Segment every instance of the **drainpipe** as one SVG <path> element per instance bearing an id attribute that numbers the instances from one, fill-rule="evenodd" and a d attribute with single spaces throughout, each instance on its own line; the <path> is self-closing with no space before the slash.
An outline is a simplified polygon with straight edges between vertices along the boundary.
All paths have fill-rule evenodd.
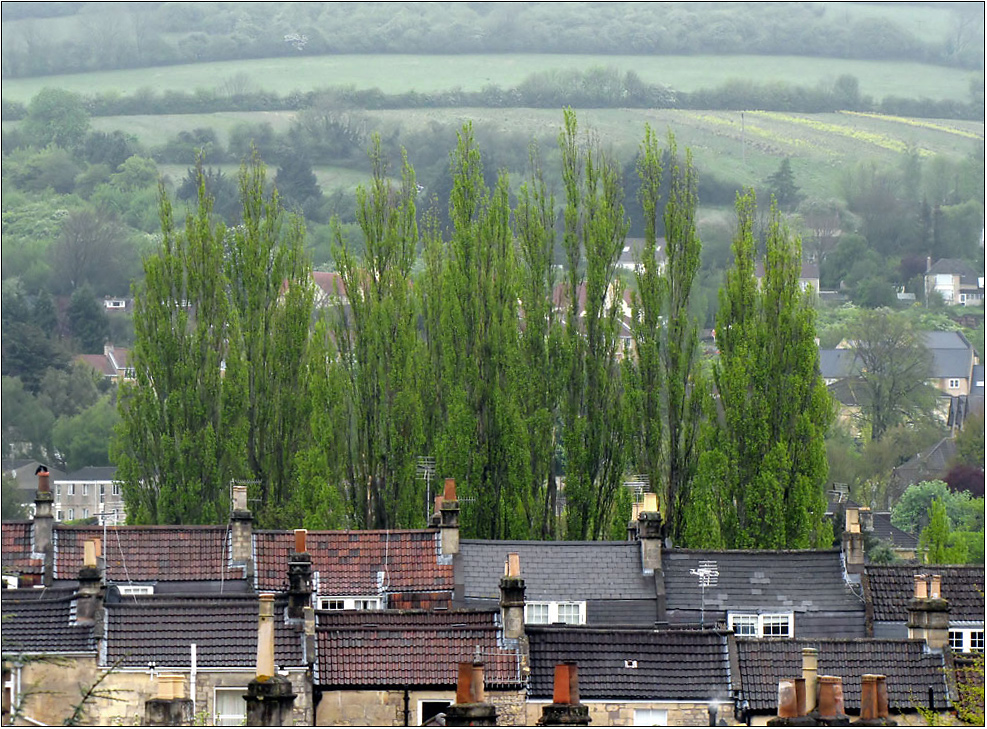
<path id="1" fill-rule="evenodd" d="M 410 726 L 410 709 L 409 704 L 410 698 L 408 689 L 405 689 L 403 694 L 404 710 L 404 726 L 406 727 Z"/>
<path id="2" fill-rule="evenodd" d="M 191 655 L 190 662 L 190 691 L 192 703 L 192 714 L 194 720 L 196 713 L 196 697 L 197 675 L 197 643 L 190 643 L 190 650 Z"/>

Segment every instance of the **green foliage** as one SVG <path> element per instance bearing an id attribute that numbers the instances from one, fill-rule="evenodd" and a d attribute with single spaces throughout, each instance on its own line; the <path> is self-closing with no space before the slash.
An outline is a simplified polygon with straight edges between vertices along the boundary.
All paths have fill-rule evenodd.
<path id="1" fill-rule="evenodd" d="M 946 513 L 946 506 L 936 497 L 929 508 L 929 523 L 921 532 L 919 542 L 919 549 L 923 554 L 924 561 L 929 564 L 961 564 L 966 562 L 968 556 L 965 544 L 954 539 L 952 533 L 950 521 Z"/>
<path id="2" fill-rule="evenodd" d="M 800 548 L 828 546 L 832 539 L 831 527 L 824 519 L 827 470 L 823 437 L 832 417 L 832 406 L 819 374 L 813 311 L 808 295 L 797 285 L 801 259 L 800 244 L 781 225 L 777 211 L 773 208 L 767 236 L 766 275 L 760 289 L 754 279 L 755 249 L 753 232 L 754 196 L 750 193 L 737 198 L 738 230 L 734 243 L 735 265 L 728 273 L 716 329 L 721 358 L 713 370 L 723 412 L 722 433 L 716 446 L 721 456 L 704 458 L 705 469 L 699 477 L 706 489 L 713 488 L 726 466 L 723 501 L 730 506 L 722 517 L 727 544 L 735 548 Z"/>
<path id="3" fill-rule="evenodd" d="M 919 532 L 927 526 L 932 503 L 936 501 L 942 506 L 950 521 L 958 530 L 974 532 L 984 529 L 984 497 L 975 499 L 967 492 L 952 492 L 943 481 L 927 481 L 909 486 L 891 512 L 892 523 L 902 530 L 913 533 Z"/>
<path id="4" fill-rule="evenodd" d="M 16 521 L 26 519 L 28 515 L 28 510 L 25 503 L 21 503 L 25 496 L 18 485 L 17 481 L 12 477 L 4 474 L 2 478 L 2 486 L 0 486 L 0 517 L 4 521 Z"/>
<path id="5" fill-rule="evenodd" d="M 51 430 L 55 420 L 54 415 L 36 401 L 31 392 L 26 389 L 19 378 L 4 375 L 2 379 L 2 397 L 0 403 L 2 410 L 3 436 L 3 450 L 5 458 L 14 455 L 12 446 L 16 444 L 18 450 L 27 456 L 41 460 L 48 460 L 54 451 L 51 443 Z"/>
<path id="6" fill-rule="evenodd" d="M 109 331 L 109 324 L 107 315 L 104 308 L 96 299 L 91 288 L 86 284 L 74 290 L 67 313 L 69 325 L 72 335 L 78 343 L 79 349 L 87 353 L 101 353 Z"/>
<path id="7" fill-rule="evenodd" d="M 791 167 L 791 158 L 785 157 L 780 164 L 778 170 L 766 179 L 769 194 L 775 199 L 779 207 L 786 209 L 794 208 L 802 198 L 799 188 L 795 182 L 794 174 Z"/>
<path id="8" fill-rule="evenodd" d="M 24 122 L 25 129 L 36 146 L 44 147 L 50 144 L 69 149 L 77 147 L 82 143 L 89 126 L 89 117 L 81 97 L 64 89 L 45 87 L 28 104 L 26 118 Z"/>
<path id="9" fill-rule="evenodd" d="M 38 403 L 54 414 L 56 418 L 73 416 L 95 404 L 100 397 L 98 379 L 103 376 L 95 372 L 88 364 L 74 363 L 71 367 L 64 369 L 50 368 L 45 371 L 38 396 Z"/>
<path id="10" fill-rule="evenodd" d="M 95 404 L 70 417 L 61 417 L 55 424 L 52 434 L 52 442 L 56 450 L 63 455 L 68 470 L 73 471 L 89 466 L 110 466 L 109 445 L 112 439 L 114 428 L 120 419 L 117 409 L 110 396 L 105 396 Z"/>
<path id="11" fill-rule="evenodd" d="M 984 411 L 982 407 L 969 414 L 963 424 L 963 428 L 957 435 L 955 440 L 957 449 L 956 460 L 958 464 L 983 467 L 985 462 L 985 442 L 984 419 Z"/>

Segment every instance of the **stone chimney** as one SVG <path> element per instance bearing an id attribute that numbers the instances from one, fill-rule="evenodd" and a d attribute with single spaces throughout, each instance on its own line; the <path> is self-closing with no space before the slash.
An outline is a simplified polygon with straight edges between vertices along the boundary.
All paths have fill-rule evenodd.
<path id="1" fill-rule="evenodd" d="M 98 563 L 97 545 L 96 540 L 92 540 L 84 542 L 84 564 L 79 574 L 79 586 L 76 598 L 76 625 L 95 625 L 98 612 L 102 606 L 105 593 L 105 589 Z"/>
<path id="2" fill-rule="evenodd" d="M 289 589 L 288 619 L 303 620 L 305 607 L 311 607 L 312 587 L 312 562 L 311 557 L 307 550 L 307 529 L 295 529 L 294 534 L 294 553 L 290 555 L 288 567 Z"/>
<path id="3" fill-rule="evenodd" d="M 46 466 L 41 465 L 35 470 L 38 477 L 38 485 L 35 501 L 35 511 L 33 519 L 33 553 L 43 555 L 43 584 L 50 587 L 53 583 L 53 533 L 54 523 L 53 508 L 54 498 L 51 491 L 50 482 L 50 474 Z"/>
<path id="4" fill-rule="evenodd" d="M 157 685 L 157 696 L 145 703 L 144 725 L 151 726 L 191 726 L 193 722 L 193 703 L 191 699 L 186 697 L 184 676 L 180 675 L 159 674 L 156 681 Z"/>
<path id="5" fill-rule="evenodd" d="M 845 515 L 845 530 L 842 536 L 842 543 L 847 573 L 851 575 L 859 575 L 863 573 L 865 556 L 863 535 L 861 531 L 860 514 L 859 509 L 855 507 L 847 507 Z"/>
<path id="6" fill-rule="evenodd" d="M 948 644 L 949 604 L 941 595 L 941 575 L 933 575 L 928 583 L 926 574 L 915 575 L 913 599 L 908 603 L 908 628 L 909 638 L 919 638 L 925 640 L 931 651 L 941 653 Z"/>
<path id="7" fill-rule="evenodd" d="M 655 582 L 656 600 L 656 622 L 663 623 L 666 619 L 666 602 L 665 587 L 662 566 L 662 535 L 663 531 L 662 520 L 658 509 L 657 498 L 656 494 L 644 494 L 644 503 L 638 517 L 637 537 L 640 544 L 642 573 L 653 576 Z"/>
<path id="8" fill-rule="evenodd" d="M 442 555 L 454 555 L 459 553 L 459 518 L 460 510 L 457 498 L 455 480 L 448 477 L 445 481 L 440 510 L 440 523 L 441 551 Z"/>
<path id="9" fill-rule="evenodd" d="M 233 508 L 231 516 L 232 544 L 231 552 L 232 562 L 235 566 L 244 566 L 244 577 L 251 582 L 254 576 L 254 567 L 252 537 L 252 527 L 253 517 L 247 506 L 247 486 L 243 484 L 234 484 L 232 488 Z"/>
<path id="10" fill-rule="evenodd" d="M 525 583 L 520 574 L 519 554 L 515 553 L 510 553 L 505 564 L 505 573 L 500 582 L 500 606 L 505 639 L 518 640 L 525 637 L 524 620 L 525 598 Z"/>
<path id="11" fill-rule="evenodd" d="M 274 632 L 274 593 L 261 593 L 259 597 L 258 641 L 256 678 L 249 683 L 245 698 L 247 707 L 246 726 L 258 726 L 269 727 L 293 725 L 292 709 L 296 696 L 288 679 L 277 674 L 275 669 L 274 652 L 275 639 Z"/>
<path id="12" fill-rule="evenodd" d="M 491 727 L 497 725 L 497 714 L 495 706 L 485 702 L 483 663 L 477 661 L 460 663 L 458 669 L 456 703 L 446 708 L 446 726 L 478 726 Z"/>
<path id="13" fill-rule="evenodd" d="M 578 670 L 576 662 L 566 662 L 555 666 L 553 690 L 553 702 L 543 707 L 541 719 L 537 722 L 537 726 L 588 726 L 590 722 L 588 707 L 580 703 L 578 683 Z"/>

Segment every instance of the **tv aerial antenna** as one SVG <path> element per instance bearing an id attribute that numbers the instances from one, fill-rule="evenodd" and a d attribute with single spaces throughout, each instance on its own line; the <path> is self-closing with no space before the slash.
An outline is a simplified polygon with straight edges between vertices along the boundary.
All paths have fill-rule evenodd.
<path id="1" fill-rule="evenodd" d="M 701 560 L 697 569 L 690 570 L 690 573 L 697 576 L 701 592 L 701 627 L 704 626 L 705 598 L 705 589 L 708 587 L 713 587 L 717 585 L 719 576 L 718 565 L 716 561 L 708 560 Z"/>

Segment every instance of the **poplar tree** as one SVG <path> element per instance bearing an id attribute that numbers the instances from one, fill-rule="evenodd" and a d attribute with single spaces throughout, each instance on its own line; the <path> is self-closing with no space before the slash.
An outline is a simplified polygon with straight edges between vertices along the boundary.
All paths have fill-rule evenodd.
<path id="1" fill-rule="evenodd" d="M 417 314 L 410 276 L 419 240 L 416 210 L 417 186 L 414 171 L 403 154 L 401 186 L 397 190 L 388 179 L 379 136 L 374 136 L 370 152 L 372 176 L 369 189 L 357 189 L 357 217 L 364 240 L 362 260 L 349 249 L 337 225 L 333 254 L 350 306 L 340 309 L 335 337 L 346 378 L 348 426 L 336 446 L 346 449 L 350 484 L 350 507 L 359 524 L 368 528 L 407 527 L 424 524 L 426 509 L 424 492 L 416 479 L 416 461 L 424 445 L 423 416 L 419 379 L 423 347 L 417 331 Z"/>
<path id="2" fill-rule="evenodd" d="M 624 391 L 626 377 L 621 366 L 620 333 L 622 323 L 623 285 L 615 273 L 628 227 L 622 203 L 622 191 L 617 168 L 594 143 L 588 151 L 580 150 L 577 141 L 577 124 L 574 112 L 566 109 L 560 138 L 565 196 L 563 241 L 566 259 L 566 295 L 568 299 L 566 334 L 569 362 L 563 420 L 565 455 L 566 531 L 569 539 L 598 539 L 611 534 L 621 496 L 630 425 Z M 581 275 L 580 254 L 585 253 L 585 275 Z"/>
<path id="3" fill-rule="evenodd" d="M 121 384 L 119 403 L 121 419 L 113 449 L 130 523 L 215 523 L 227 517 L 230 480 L 247 477 L 246 371 L 236 346 L 238 319 L 228 299 L 224 274 L 225 226 L 211 222 L 211 202 L 206 195 L 201 170 L 198 208 L 187 216 L 184 231 L 176 230 L 167 193 L 160 187 L 161 250 L 146 259 L 144 281 L 135 292 L 133 364 L 135 382 Z"/>
<path id="4" fill-rule="evenodd" d="M 801 290 L 798 279 L 801 262 L 800 244 L 782 225 L 776 206 L 772 205 L 766 243 L 765 276 L 760 289 L 755 278 L 754 222 L 756 203 L 752 191 L 737 197 L 738 229 L 733 243 L 735 266 L 728 271 L 715 330 L 720 358 L 713 371 L 722 414 L 720 432 L 711 438 L 712 453 L 703 457 L 700 480 L 706 490 L 721 481 L 725 506 L 722 522 L 726 544 L 732 548 L 801 548 L 829 546 L 832 541 L 832 528 L 824 521 L 827 468 L 823 437 L 832 415 L 831 404 L 819 372 L 811 294 Z"/>

